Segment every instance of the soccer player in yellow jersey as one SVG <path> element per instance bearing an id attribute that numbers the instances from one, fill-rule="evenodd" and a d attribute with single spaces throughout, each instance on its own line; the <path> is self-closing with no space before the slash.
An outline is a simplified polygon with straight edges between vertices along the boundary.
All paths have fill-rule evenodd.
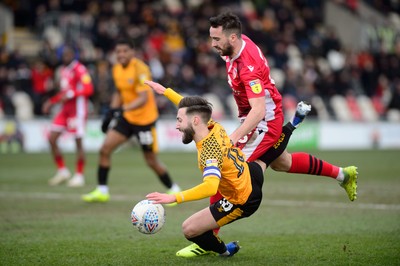
<path id="1" fill-rule="evenodd" d="M 158 111 L 153 90 L 143 83 L 151 78 L 151 73 L 149 67 L 142 61 L 134 57 L 133 46 L 129 40 L 125 39 L 121 39 L 116 43 L 115 50 L 116 56 L 118 63 L 113 66 L 112 72 L 113 78 L 117 91 L 113 93 L 109 112 L 105 117 L 102 124 L 102 131 L 107 134 L 100 150 L 100 154 L 98 170 L 98 185 L 96 189 L 90 193 L 82 196 L 83 200 L 89 202 L 107 202 L 110 198 L 109 190 L 107 184 L 109 171 L 111 166 L 111 155 L 114 150 L 133 136 L 137 138 L 141 146 L 146 163 L 157 175 L 162 183 L 168 188 L 170 193 L 180 191 L 179 186 L 172 181 L 165 166 L 161 162 L 156 155 L 158 151 L 155 124 L 158 117 Z M 109 128 L 110 124 L 113 118 L 116 122 L 115 126 Z"/>
<path id="2" fill-rule="evenodd" d="M 202 174 L 203 182 L 193 188 L 172 194 L 154 192 L 147 195 L 147 199 L 163 204 L 178 203 L 203 199 L 215 195 L 218 190 L 223 198 L 191 216 L 185 220 L 182 226 L 185 237 L 199 246 L 201 251 L 214 252 L 223 256 L 233 256 L 240 249 L 237 240 L 226 244 L 215 234 L 213 230 L 242 218 L 249 217 L 259 208 L 262 198 L 263 173 L 267 166 L 261 161 L 247 162 L 241 149 L 234 146 L 224 128 L 219 124 L 211 120 L 212 108 L 210 102 L 199 96 L 191 96 L 182 98 L 177 95 L 175 103 L 179 103 L 177 116 L 176 127 L 182 134 L 182 143 L 187 144 L 195 141 L 198 152 L 198 165 Z M 146 82 L 150 87 L 159 83 Z M 165 94 L 171 93 L 175 93 L 170 89 Z"/>

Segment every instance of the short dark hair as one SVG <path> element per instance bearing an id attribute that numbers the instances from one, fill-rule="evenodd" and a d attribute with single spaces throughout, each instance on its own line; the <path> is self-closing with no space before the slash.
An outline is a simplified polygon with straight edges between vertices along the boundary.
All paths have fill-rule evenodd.
<path id="1" fill-rule="evenodd" d="M 134 48 L 134 44 L 133 43 L 130 39 L 126 38 L 120 38 L 115 42 L 115 46 L 120 45 L 126 45 L 133 49 Z"/>
<path id="2" fill-rule="evenodd" d="M 236 33 L 238 37 L 241 37 L 242 27 L 241 21 L 240 20 L 238 16 L 230 12 L 226 12 L 210 18 L 209 20 L 211 27 L 216 28 L 220 26 L 222 26 L 222 30 L 225 31 L 232 32 Z"/>
<path id="3" fill-rule="evenodd" d="M 211 119 L 212 111 L 212 104 L 202 97 L 198 96 L 187 96 L 182 99 L 179 103 L 178 108 L 187 108 L 186 113 L 188 115 L 196 113 L 200 114 L 202 119 L 204 123 L 209 123 L 207 122 Z"/>

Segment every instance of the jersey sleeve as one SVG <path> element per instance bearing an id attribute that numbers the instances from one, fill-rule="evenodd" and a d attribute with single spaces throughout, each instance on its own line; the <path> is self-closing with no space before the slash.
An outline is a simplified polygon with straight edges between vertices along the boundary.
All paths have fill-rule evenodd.
<path id="1" fill-rule="evenodd" d="M 83 65 L 80 65 L 76 70 L 76 77 L 78 81 L 78 85 L 80 83 L 82 87 L 80 89 L 76 88 L 74 88 L 75 97 L 76 96 L 81 96 L 90 97 L 93 93 L 94 90 L 92 80 L 88 71 Z"/>
<path id="2" fill-rule="evenodd" d="M 206 198 L 215 195 L 218 189 L 219 183 L 219 179 L 214 177 L 215 178 L 204 178 L 203 183 L 199 184 L 199 185 L 192 188 L 175 194 L 177 203 L 182 203 L 182 202 L 198 200 Z"/>
<path id="3" fill-rule="evenodd" d="M 164 96 L 170 100 L 173 103 L 177 106 L 178 106 L 180 101 L 182 100 L 183 96 L 176 92 L 172 89 L 171 88 L 167 88 L 164 93 Z"/>
<path id="4" fill-rule="evenodd" d="M 218 139 L 218 134 L 213 134 L 202 141 L 199 151 L 199 161 L 200 169 L 202 169 L 203 175 L 203 183 L 191 189 L 176 194 L 176 198 L 178 203 L 180 203 L 184 201 L 200 199 L 215 195 L 218 189 L 221 177 L 221 173 L 223 162 L 223 154 Z"/>
<path id="5" fill-rule="evenodd" d="M 150 89 L 144 82 L 148 80 L 151 80 L 151 73 L 149 68 L 144 62 L 138 61 L 136 65 L 136 77 L 137 83 L 135 88 L 137 92 L 149 91 Z"/>
<path id="6" fill-rule="evenodd" d="M 257 69 L 257 66 L 250 65 L 248 66 L 243 66 L 243 67 L 240 72 L 240 76 L 246 91 L 248 98 L 256 98 L 265 96 L 265 90 L 264 92 L 262 77 L 257 73 L 261 73 L 262 72 Z"/>
<path id="7" fill-rule="evenodd" d="M 65 91 L 59 91 L 59 92 L 50 98 L 49 101 L 53 104 L 55 104 L 61 101 L 62 98 L 64 97 Z"/>
<path id="8" fill-rule="evenodd" d="M 223 154 L 220 146 L 216 136 L 214 134 L 207 138 L 203 141 L 201 151 L 199 155 L 199 162 L 200 168 L 203 172 L 203 179 L 210 178 L 216 178 L 221 179 L 221 172 L 223 164 Z"/>

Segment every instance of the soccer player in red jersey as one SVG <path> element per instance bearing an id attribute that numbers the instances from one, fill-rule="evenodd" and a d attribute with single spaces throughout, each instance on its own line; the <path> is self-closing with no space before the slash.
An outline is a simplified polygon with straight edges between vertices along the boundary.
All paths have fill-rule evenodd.
<path id="1" fill-rule="evenodd" d="M 291 154 L 285 150 L 292 132 L 304 118 L 307 113 L 311 110 L 311 106 L 300 103 L 293 119 L 283 127 L 284 117 L 282 109 L 282 97 L 276 87 L 274 81 L 270 75 L 270 69 L 267 61 L 259 47 L 250 40 L 246 35 L 242 34 L 241 22 L 237 16 L 229 12 L 210 18 L 210 31 L 211 45 L 226 62 L 226 70 L 229 84 L 238 107 L 239 117 L 241 124 L 229 137 L 236 146 L 240 147 L 249 162 L 257 160 L 261 160 L 268 166 L 277 171 L 325 176 L 338 180 L 340 185 L 345 189 L 351 202 L 356 198 L 357 167 L 353 166 L 342 168 L 331 164 L 306 153 L 300 152 Z M 191 252 L 194 256 L 204 254 L 199 252 L 196 243 L 178 251 L 177 255 L 188 257 Z M 223 197 L 218 193 L 210 198 L 211 205 Z"/>
<path id="2" fill-rule="evenodd" d="M 89 97 L 93 94 L 93 86 L 91 78 L 86 67 L 75 58 L 75 53 L 72 47 L 66 46 L 63 49 L 62 59 L 63 65 L 60 71 L 60 89 L 58 93 L 43 104 L 43 113 L 48 113 L 51 107 L 56 104 L 61 104 L 61 109 L 54 118 L 51 125 L 49 140 L 53 158 L 57 166 L 57 172 L 54 177 L 49 180 L 49 185 L 53 186 L 58 185 L 68 180 L 67 185 L 71 187 L 79 187 L 85 184 L 84 175 L 85 155 L 83 147 L 83 140 L 88 112 Z M 75 138 L 77 155 L 75 172 L 74 176 L 70 179 L 71 175 L 69 170 L 65 165 L 63 157 L 57 143 L 58 139 L 65 130 L 75 135 Z"/>

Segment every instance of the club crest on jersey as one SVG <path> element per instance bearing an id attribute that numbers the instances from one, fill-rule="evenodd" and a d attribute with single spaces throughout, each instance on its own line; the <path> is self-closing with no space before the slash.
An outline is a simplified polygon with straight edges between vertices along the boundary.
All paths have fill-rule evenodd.
<path id="1" fill-rule="evenodd" d="M 206 167 L 213 166 L 218 166 L 218 160 L 216 159 L 209 159 L 207 160 L 206 161 Z"/>
<path id="2" fill-rule="evenodd" d="M 141 74 L 139 77 L 140 84 L 142 84 L 143 85 L 145 81 L 149 80 L 148 79 L 148 78 L 146 74 Z"/>
<path id="3" fill-rule="evenodd" d="M 83 74 L 81 81 L 82 79 L 82 83 L 87 84 L 91 82 L 91 79 L 89 74 L 85 74 L 84 76 Z"/>
<path id="4" fill-rule="evenodd" d="M 261 93 L 262 89 L 262 87 L 260 83 L 260 80 L 258 79 L 254 80 L 253 80 L 249 82 L 249 84 L 251 88 L 252 91 L 256 94 L 257 94 Z"/>

